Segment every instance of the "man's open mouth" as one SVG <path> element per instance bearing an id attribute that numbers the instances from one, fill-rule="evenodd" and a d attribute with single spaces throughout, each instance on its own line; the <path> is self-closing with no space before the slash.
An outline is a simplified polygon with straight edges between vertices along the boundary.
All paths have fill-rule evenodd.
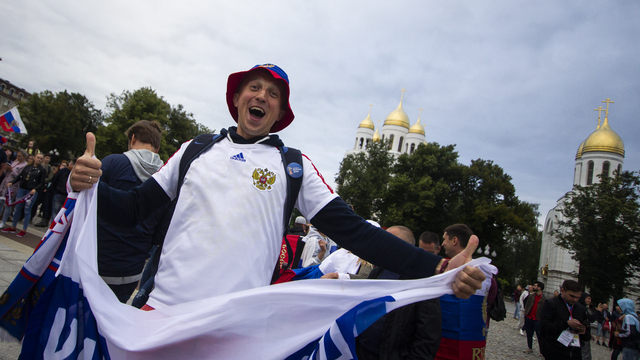
<path id="1" fill-rule="evenodd" d="M 264 117 L 265 113 L 264 110 L 258 107 L 251 107 L 249 110 L 250 114 L 255 117 L 261 118 Z"/>

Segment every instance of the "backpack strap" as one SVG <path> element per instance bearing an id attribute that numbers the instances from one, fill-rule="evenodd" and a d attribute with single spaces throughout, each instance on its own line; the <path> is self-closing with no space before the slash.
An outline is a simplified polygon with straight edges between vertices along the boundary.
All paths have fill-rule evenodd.
<path id="1" fill-rule="evenodd" d="M 179 169 L 179 175 L 175 200 L 178 198 L 185 177 L 191 163 L 205 151 L 223 138 L 222 134 L 202 134 L 194 138 L 185 150 L 181 158 Z"/>
<path id="2" fill-rule="evenodd" d="M 278 148 L 280 152 L 285 169 L 287 185 L 287 193 L 285 201 L 283 219 L 284 230 L 283 239 L 286 246 L 288 258 L 287 263 L 288 268 L 292 265 L 295 255 L 292 250 L 289 240 L 286 236 L 289 228 L 289 224 L 302 183 L 303 174 L 302 159 L 302 154 L 300 150 L 283 146 Z M 281 273 L 278 260 L 275 266 L 274 272 L 272 276 L 271 285 L 279 278 Z"/>

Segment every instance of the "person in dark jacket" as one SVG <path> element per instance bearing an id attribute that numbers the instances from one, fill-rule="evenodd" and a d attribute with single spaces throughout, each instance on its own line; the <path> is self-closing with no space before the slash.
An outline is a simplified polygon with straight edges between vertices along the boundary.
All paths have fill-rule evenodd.
<path id="1" fill-rule="evenodd" d="M 567 280 L 562 284 L 561 295 L 548 300 L 543 303 L 539 313 L 541 326 L 540 342 L 542 349 L 542 354 L 546 360 L 582 359 L 580 341 L 589 341 L 586 329 L 589 324 L 588 315 L 585 307 L 578 302 L 582 293 L 582 286 L 577 282 L 573 280 Z"/>
<path id="2" fill-rule="evenodd" d="M 294 226 L 289 230 L 289 234 L 292 235 L 297 235 L 302 237 L 306 236 L 308 232 L 308 228 L 306 219 L 302 216 L 297 216 L 299 217 L 296 217 Z"/>
<path id="3" fill-rule="evenodd" d="M 592 304 L 592 299 L 589 293 L 583 292 L 581 297 L 579 303 L 584 306 L 587 312 L 587 319 L 589 323 L 586 327 L 586 336 L 584 340 L 581 340 L 581 351 L 583 360 L 592 360 L 590 344 L 591 336 L 591 328 L 590 324 L 598 320 L 598 313 L 596 309 Z"/>
<path id="4" fill-rule="evenodd" d="M 357 357 L 362 360 L 387 359 L 391 360 L 420 359 L 434 359 L 439 347 L 442 329 L 440 324 L 442 323 L 439 298 L 406 305 L 391 312 L 377 321 L 361 334 L 356 343 Z M 415 239 L 411 230 L 403 226 L 391 226 L 388 231 L 409 243 L 415 245 Z M 375 268 L 370 274 L 369 279 L 400 279 L 399 275 L 380 268 Z M 434 247 L 439 250 L 439 243 Z"/>
<path id="5" fill-rule="evenodd" d="M 143 269 L 153 243 L 153 236 L 158 220 L 164 211 L 164 207 L 161 213 L 157 213 L 134 228 L 119 228 L 107 224 L 102 218 L 98 218 L 97 227 L 98 249 L 98 273 L 115 294 L 121 302 L 126 303 L 136 288 L 141 277 Z M 141 120 L 130 127 L 126 132 L 129 150 L 123 154 L 111 154 L 102 160 L 102 175 L 101 180 L 113 188 L 124 190 L 129 190 L 141 184 L 160 168 L 163 164 L 157 153 L 160 147 L 162 130 L 157 122 Z"/>
<path id="6" fill-rule="evenodd" d="M 46 177 L 47 173 L 45 168 L 41 166 L 44 157 L 42 153 L 39 153 L 35 156 L 33 165 L 26 165 L 19 175 L 15 178 L 13 182 L 8 183 L 8 187 L 12 187 L 12 183 L 20 182 L 16 198 L 19 199 L 27 195 L 35 196 L 36 192 L 44 187 Z M 1 230 L 5 233 L 15 233 L 21 212 L 24 211 L 23 229 L 15 235 L 21 237 L 25 236 L 31 217 L 31 209 L 35 199 L 30 199 L 26 201 L 18 203 L 15 208 L 12 226 L 7 226 Z M 8 218 L 8 213 L 4 213 L 7 218 L 3 217 L 3 224 Z"/>
<path id="7" fill-rule="evenodd" d="M 543 303 L 546 301 L 546 297 L 543 292 L 545 284 L 537 280 L 531 288 L 531 292 L 524 301 L 525 305 L 525 309 L 523 313 L 525 316 L 525 320 L 523 329 L 526 331 L 528 349 L 523 351 L 530 354 L 533 353 L 533 337 L 534 331 L 537 335 L 539 341 L 541 337 L 540 330 L 540 318 L 539 314 Z M 538 342 L 540 352 L 542 355 L 542 341 Z"/>

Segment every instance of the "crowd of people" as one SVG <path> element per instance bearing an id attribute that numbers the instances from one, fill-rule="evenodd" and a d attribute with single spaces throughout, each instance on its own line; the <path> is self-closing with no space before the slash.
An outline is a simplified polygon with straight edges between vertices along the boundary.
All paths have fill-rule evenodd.
<path id="1" fill-rule="evenodd" d="M 25 149 L 15 149 L 7 147 L 0 151 L 0 198 L 2 202 L 0 230 L 5 233 L 17 233 L 16 236 L 21 237 L 25 236 L 32 219 L 39 215 L 41 219 L 35 226 L 44 227 L 48 226 L 62 206 L 67 196 L 66 182 L 73 166 L 73 160 L 63 160 L 58 163 L 51 163 L 52 154 L 40 151 L 34 140 L 30 140 Z M 22 228 L 19 232 L 16 228 L 20 220 L 24 221 Z M 11 225 L 7 224 L 11 219 Z"/>
<path id="2" fill-rule="evenodd" d="M 515 304 L 514 318 L 519 320 L 517 330 L 527 338 L 525 353 L 533 353 L 534 332 L 537 338 L 540 357 L 547 359 L 576 359 L 591 360 L 591 345 L 607 347 L 611 352 L 611 359 L 616 360 L 621 353 L 623 360 L 640 360 L 640 324 L 633 300 L 627 299 L 618 299 L 614 310 L 610 312 L 608 303 L 600 303 L 595 306 L 589 293 L 585 292 L 578 282 L 571 280 L 566 280 L 559 291 L 555 289 L 553 297 L 547 298 L 544 292 L 544 283 L 538 282 L 525 287 L 519 286 L 514 290 L 513 297 Z M 595 333 L 591 332 L 594 327 Z"/>
<path id="3" fill-rule="evenodd" d="M 411 230 L 400 224 L 383 229 L 376 222 L 359 217 L 330 187 L 307 156 L 288 161 L 298 150 L 287 148 L 275 133 L 287 127 L 294 119 L 289 100 L 289 78 L 283 70 L 270 63 L 229 75 L 226 98 L 230 114 L 237 125 L 221 130 L 217 136 L 201 136 L 184 144 L 164 165 L 158 156 L 162 130 L 156 122 L 140 120 L 126 131 L 128 151 L 99 160 L 94 157 L 95 137 L 87 133 L 87 151 L 74 163 L 49 164 L 51 160 L 31 142 L 27 149 L 4 154 L 1 189 L 5 197 L 2 232 L 15 232 L 18 220 L 23 216 L 23 230 L 16 235 L 23 237 L 34 211 L 40 211 L 47 222 L 56 214 L 68 190 L 83 191 L 97 186 L 98 237 L 98 272 L 121 302 L 128 302 L 139 283 L 148 296 L 138 306 L 147 311 L 281 282 L 309 279 L 414 279 L 432 276 L 461 267 L 451 287 L 453 294 L 396 309 L 370 326 L 357 340 L 356 351 L 361 359 L 483 359 L 489 327 L 489 314 L 498 295 L 496 279 L 469 265 L 480 239 L 465 224 L 455 224 L 446 228 L 441 236 L 425 231 L 417 241 Z M 566 282 L 557 297 L 546 299 L 542 282 L 537 282 L 518 295 L 517 317 L 523 318 L 520 331 L 527 334 L 527 353 L 533 353 L 533 335 L 537 336 L 540 353 L 548 359 L 581 358 L 588 338 L 586 321 L 598 321 L 600 315 L 612 323 L 608 331 L 618 330 L 624 360 L 630 359 L 639 350 L 629 347 L 638 323 L 627 310 L 629 304 L 620 299 L 620 312 L 615 320 L 602 304 L 590 312 L 590 296 L 578 303 L 583 290 L 576 282 Z M 296 257 L 283 256 L 287 235 L 297 235 Z M 302 213 L 289 230 L 290 203 Z M 595 335 L 606 339 L 605 319 L 601 330 Z M 6 224 L 12 214 L 14 222 Z M 442 248 L 446 256 L 438 256 Z"/>

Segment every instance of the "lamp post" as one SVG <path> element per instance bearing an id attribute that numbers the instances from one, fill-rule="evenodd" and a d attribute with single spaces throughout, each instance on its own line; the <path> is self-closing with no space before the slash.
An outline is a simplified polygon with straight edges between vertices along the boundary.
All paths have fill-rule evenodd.
<path id="1" fill-rule="evenodd" d="M 484 247 L 484 251 L 483 252 L 481 248 L 478 248 L 477 253 L 480 255 L 484 254 L 486 257 L 490 256 L 493 258 L 494 258 L 498 255 L 497 254 L 495 250 L 493 251 L 490 250 L 490 246 L 488 244 Z"/>

